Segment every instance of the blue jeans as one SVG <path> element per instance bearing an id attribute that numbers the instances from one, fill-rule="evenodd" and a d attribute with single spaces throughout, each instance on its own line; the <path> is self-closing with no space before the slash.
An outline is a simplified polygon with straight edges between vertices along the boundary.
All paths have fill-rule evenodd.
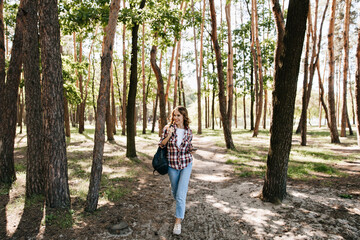
<path id="1" fill-rule="evenodd" d="M 185 168 L 180 170 L 174 169 L 170 167 L 168 169 L 168 173 L 171 184 L 171 188 L 173 196 L 176 201 L 176 210 L 175 217 L 178 218 L 183 219 L 185 214 L 186 196 L 187 196 L 188 186 L 192 169 L 192 162 Z"/>

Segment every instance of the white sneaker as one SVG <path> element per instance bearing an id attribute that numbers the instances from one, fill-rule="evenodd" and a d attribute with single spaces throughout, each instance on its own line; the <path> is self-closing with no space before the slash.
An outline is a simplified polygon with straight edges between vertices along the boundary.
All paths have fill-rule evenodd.
<path id="1" fill-rule="evenodd" d="M 175 224 L 173 230 L 173 234 L 178 235 L 182 234 L 181 233 L 181 224 Z"/>

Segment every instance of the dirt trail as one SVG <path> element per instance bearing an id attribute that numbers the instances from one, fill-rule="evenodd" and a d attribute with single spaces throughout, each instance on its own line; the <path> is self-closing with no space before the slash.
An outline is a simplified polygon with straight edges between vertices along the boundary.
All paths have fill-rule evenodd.
<path id="1" fill-rule="evenodd" d="M 340 198 L 344 190 L 340 188 L 336 189 L 301 184 L 289 181 L 287 190 L 289 195 L 283 203 L 278 205 L 263 202 L 256 197 L 261 190 L 263 183 L 261 179 L 252 179 L 240 178 L 233 176 L 230 165 L 226 165 L 225 150 L 216 146 L 211 137 L 203 138 L 195 136 L 193 142 L 199 149 L 194 155 L 194 162 L 192 176 L 190 181 L 185 218 L 182 224 L 183 228 L 181 236 L 172 235 L 175 205 L 170 192 L 170 184 L 167 176 L 153 176 L 150 171 L 144 171 L 144 178 L 140 180 L 135 192 L 126 197 L 121 205 L 109 210 L 113 220 L 119 211 L 118 220 L 127 222 L 132 232 L 127 236 L 111 235 L 106 230 L 94 235 L 94 239 L 204 239 L 208 240 L 229 239 L 360 239 L 360 204 L 358 195 L 350 199 Z"/>

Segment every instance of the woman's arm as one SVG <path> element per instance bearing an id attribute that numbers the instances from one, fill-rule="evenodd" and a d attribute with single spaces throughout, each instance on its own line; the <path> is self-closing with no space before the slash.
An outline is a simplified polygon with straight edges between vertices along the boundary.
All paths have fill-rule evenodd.
<path id="1" fill-rule="evenodd" d="M 174 130 L 175 130 L 173 126 L 171 126 L 171 127 L 167 125 L 168 126 L 165 126 L 163 139 L 160 142 L 160 147 L 162 147 L 163 148 L 167 143 L 174 132 Z M 165 136 L 166 134 L 166 138 Z"/>

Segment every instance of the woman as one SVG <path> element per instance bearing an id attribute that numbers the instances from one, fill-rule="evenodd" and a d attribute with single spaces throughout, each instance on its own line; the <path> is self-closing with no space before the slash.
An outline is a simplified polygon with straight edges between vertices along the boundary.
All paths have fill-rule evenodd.
<path id="1" fill-rule="evenodd" d="M 192 167 L 193 158 L 191 152 L 194 150 L 192 146 L 192 131 L 189 127 L 189 123 L 190 123 L 187 110 L 185 107 L 179 106 L 172 111 L 170 124 L 164 127 L 163 133 L 159 143 L 160 147 L 164 147 L 167 146 L 169 164 L 168 173 L 171 184 L 171 188 L 173 196 L 176 201 L 175 223 L 173 233 L 177 235 L 181 234 L 181 222 L 184 217 L 185 211 L 186 198 Z"/>

